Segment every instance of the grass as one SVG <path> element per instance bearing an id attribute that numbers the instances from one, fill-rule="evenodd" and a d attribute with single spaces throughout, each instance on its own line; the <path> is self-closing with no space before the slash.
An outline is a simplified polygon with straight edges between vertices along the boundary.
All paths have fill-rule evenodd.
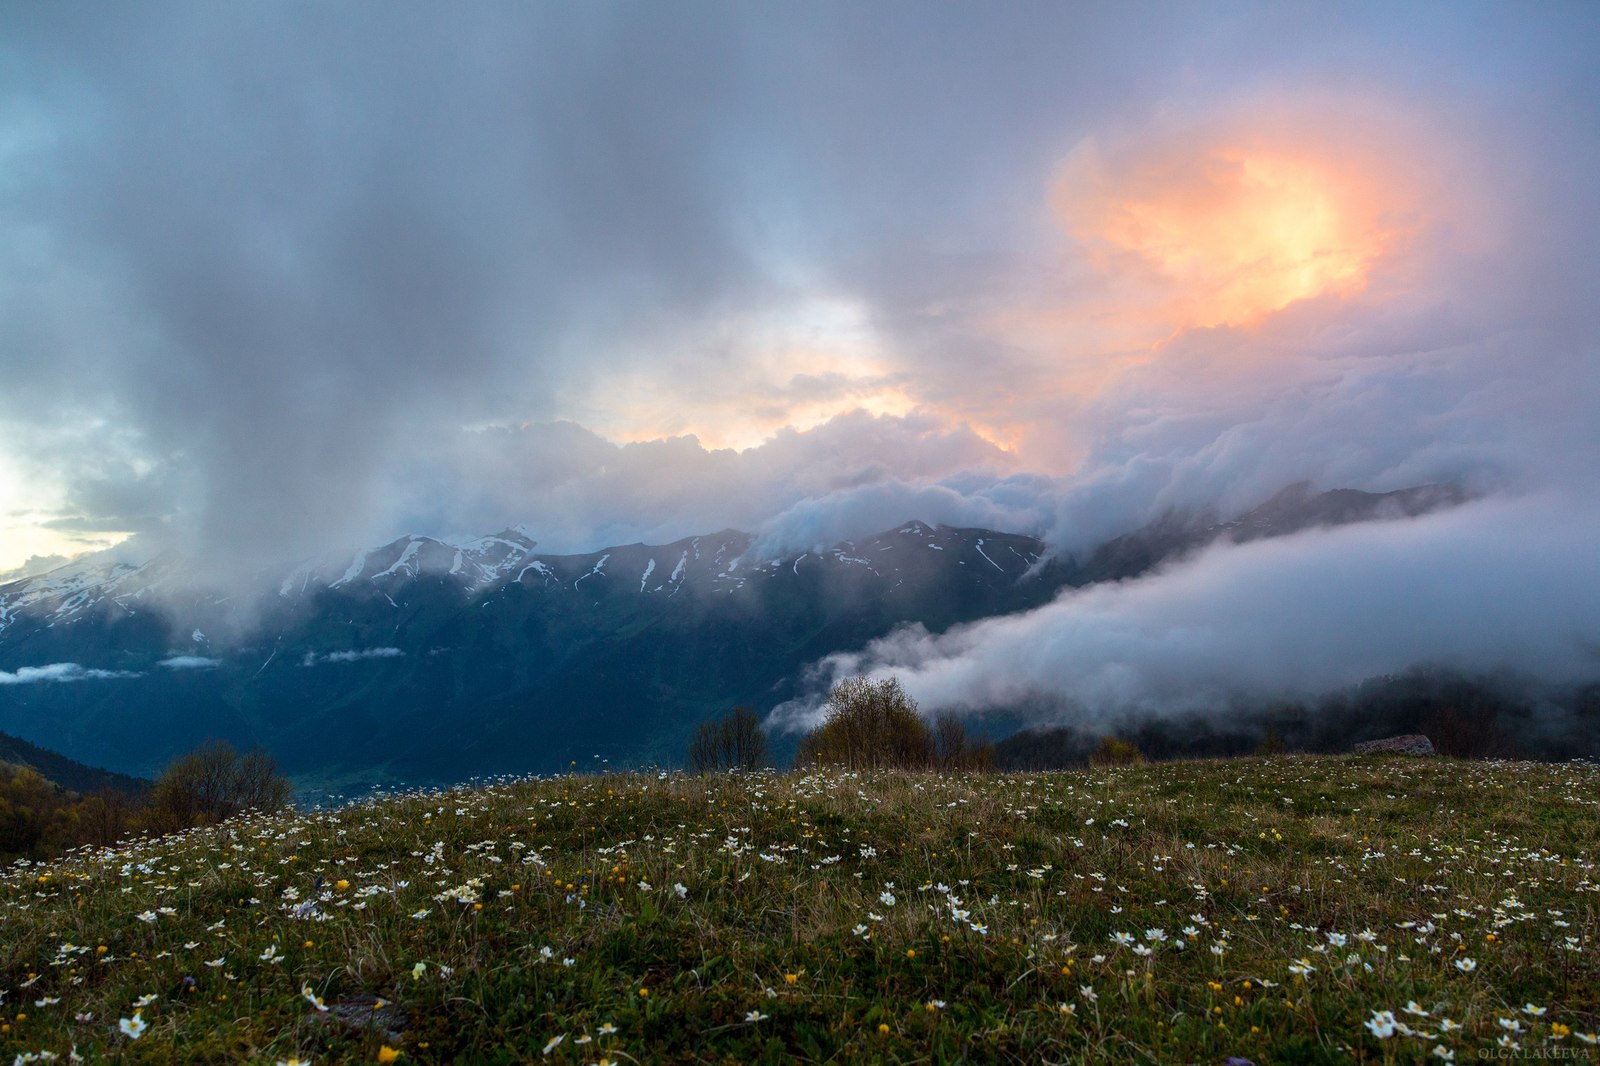
<path id="1" fill-rule="evenodd" d="M 1591 765 L 1284 757 L 1035 774 L 585 775 L 393 796 L 334 810 L 239 818 L 219 827 L 7 869 L 0 884 L 0 1061 L 50 1054 L 120 1061 L 708 1063 L 781 1062 L 1397 1062 L 1516 1057 L 1596 1058 L 1600 1014 L 1600 891 L 1596 871 L 1600 769 Z"/>

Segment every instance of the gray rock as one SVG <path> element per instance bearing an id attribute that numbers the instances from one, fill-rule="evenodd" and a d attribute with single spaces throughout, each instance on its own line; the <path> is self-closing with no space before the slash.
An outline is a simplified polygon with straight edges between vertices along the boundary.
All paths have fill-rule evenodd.
<path id="1" fill-rule="evenodd" d="M 1427 756 L 1437 754 L 1434 746 L 1426 735 L 1412 734 L 1362 742 L 1354 745 L 1353 751 L 1358 754 L 1395 754 Z"/>

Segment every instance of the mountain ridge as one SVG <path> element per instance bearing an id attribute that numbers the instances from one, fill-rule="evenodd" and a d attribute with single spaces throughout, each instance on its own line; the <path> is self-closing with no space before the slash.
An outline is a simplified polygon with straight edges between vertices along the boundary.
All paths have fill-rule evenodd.
<path id="1" fill-rule="evenodd" d="M 443 781 L 483 772 L 557 768 L 581 758 L 674 762 L 695 722 L 740 702 L 764 711 L 799 693 L 807 666 L 836 651 L 853 650 L 909 621 L 938 632 L 952 625 L 1039 607 L 1067 587 L 1132 577 L 1221 538 L 1249 539 L 1448 506 L 1465 497 L 1432 485 L 1388 494 L 1322 495 L 1294 487 L 1228 522 L 1173 518 L 1108 542 L 1078 561 L 1025 534 L 908 522 L 874 535 L 767 560 L 752 557 L 753 536 L 732 529 L 658 545 L 624 544 L 578 554 L 544 554 L 526 528 L 451 540 L 416 535 L 280 572 L 250 604 L 183 587 L 182 560 L 161 554 L 143 565 L 95 559 L 0 586 L 0 682 L 0 726 L 75 757 L 145 773 L 208 736 L 265 747 L 303 781 Z"/>

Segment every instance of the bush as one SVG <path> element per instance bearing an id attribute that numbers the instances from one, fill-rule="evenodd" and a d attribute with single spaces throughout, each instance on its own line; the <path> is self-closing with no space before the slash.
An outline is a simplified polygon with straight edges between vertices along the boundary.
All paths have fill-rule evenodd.
<path id="1" fill-rule="evenodd" d="M 164 833 L 217 822 L 245 810 L 275 811 L 287 805 L 291 791 L 289 783 L 278 774 L 275 762 L 258 748 L 241 755 L 228 743 L 214 740 L 177 759 L 157 781 L 150 797 L 148 817 L 151 828 Z"/>
<path id="2" fill-rule="evenodd" d="M 796 758 L 796 766 L 841 766 L 851 769 L 883 768 L 926 769 L 936 766 L 938 754 L 934 737 L 917 713 L 916 704 L 893 677 L 878 682 L 866 677 L 853 677 L 839 681 L 829 693 L 825 723 L 802 740 Z"/>
<path id="3" fill-rule="evenodd" d="M 704 722 L 697 728 L 689 748 L 689 766 L 694 773 L 704 773 L 726 770 L 752 770 L 761 768 L 767 761 L 767 742 L 756 714 L 749 707 L 736 707 L 729 715 L 719 720 Z"/>
<path id="4" fill-rule="evenodd" d="M 1108 735 L 1102 738 L 1099 744 L 1089 758 L 1090 765 L 1097 767 L 1141 765 L 1145 762 L 1144 756 L 1136 746 L 1113 736 Z"/>

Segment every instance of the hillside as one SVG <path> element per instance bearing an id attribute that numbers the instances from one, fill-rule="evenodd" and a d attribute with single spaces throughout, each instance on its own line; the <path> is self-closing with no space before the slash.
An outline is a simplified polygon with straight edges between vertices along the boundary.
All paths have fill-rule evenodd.
<path id="1" fill-rule="evenodd" d="M 29 768 L 61 788 L 80 794 L 87 794 L 109 789 L 129 796 L 139 796 L 151 786 L 149 781 L 86 765 L 8 734 L 0 732 L 0 762 Z"/>
<path id="2" fill-rule="evenodd" d="M 1317 1062 L 1418 1060 L 1440 1052 L 1466 1062 L 1506 1045 L 1530 1054 L 1585 1053 L 1600 1026 L 1600 918 L 1596 911 L 1600 773 L 1595 767 L 1343 757 L 1183 763 L 1079 773 L 991 775 L 583 775 L 394 796 L 343 809 L 239 819 L 216 828 L 8 870 L 0 881 L 0 990 L 5 996 L 0 1058 L 46 1052 L 151 1061 L 565 1062 L 1024 1061 L 1052 1060 Z"/>

